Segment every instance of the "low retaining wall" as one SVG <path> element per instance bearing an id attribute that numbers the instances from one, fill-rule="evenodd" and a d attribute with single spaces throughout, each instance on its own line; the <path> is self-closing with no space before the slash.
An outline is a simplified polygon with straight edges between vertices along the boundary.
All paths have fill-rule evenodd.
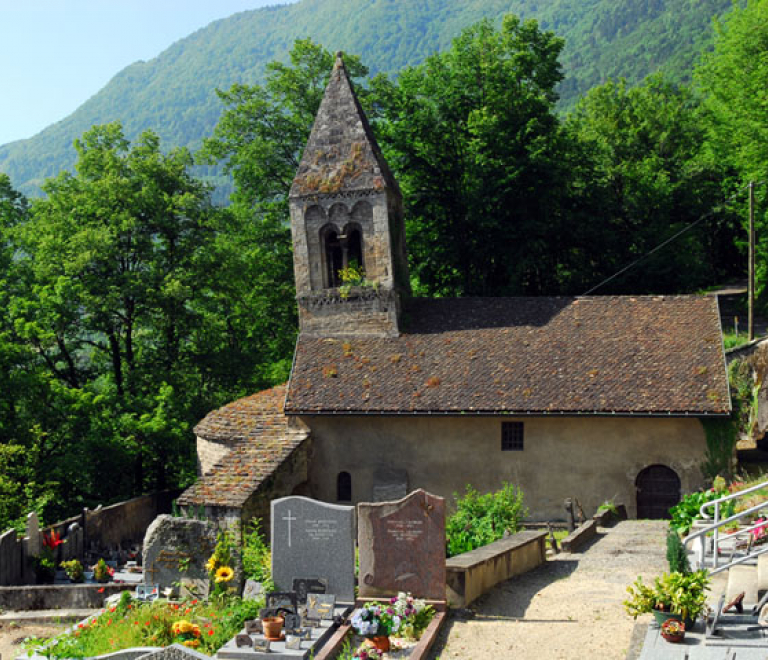
<path id="1" fill-rule="evenodd" d="M 451 607 L 465 607 L 498 583 L 535 568 L 546 561 L 546 550 L 545 546 L 547 531 L 523 531 L 472 551 L 446 559 L 446 597 Z"/>
<path id="2" fill-rule="evenodd" d="M 626 506 L 622 504 L 615 506 L 616 511 L 605 509 L 597 513 L 593 516 L 593 520 L 595 520 L 599 526 L 604 527 L 611 525 L 618 521 L 627 520 L 628 518 Z"/>
<path id="3" fill-rule="evenodd" d="M 561 551 L 570 553 L 575 551 L 589 541 L 597 536 L 597 530 L 598 524 L 596 520 L 592 519 L 583 523 L 561 541 Z"/>
<path id="4" fill-rule="evenodd" d="M 107 583 L 106 584 L 58 585 L 42 585 L 15 587 L 0 587 L 0 609 L 7 611 L 52 610 L 61 609 L 97 609 L 103 607 L 104 599 L 112 595 L 123 591 L 135 589 L 135 585 Z"/>

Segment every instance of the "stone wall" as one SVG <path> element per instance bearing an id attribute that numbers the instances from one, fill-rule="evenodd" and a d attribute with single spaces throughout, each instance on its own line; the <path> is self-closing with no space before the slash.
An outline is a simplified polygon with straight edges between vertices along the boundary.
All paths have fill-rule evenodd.
<path id="1" fill-rule="evenodd" d="M 238 441 L 207 439 L 200 436 L 196 436 L 196 446 L 198 462 L 198 476 L 204 475 L 211 471 L 215 464 L 222 460 L 232 447 Z"/>
<path id="2" fill-rule="evenodd" d="M 93 510 L 85 510 L 85 525 L 88 543 L 98 545 L 105 549 L 120 546 L 140 546 L 143 541 L 146 530 L 157 516 L 170 511 L 172 502 L 180 491 L 172 490 L 136 498 L 117 504 Z"/>
<path id="3" fill-rule="evenodd" d="M 109 583 L 107 584 L 80 584 L 62 585 L 8 586 L 0 587 L 0 609 L 4 611 L 22 611 L 68 609 L 95 609 L 103 607 L 105 598 L 123 591 L 134 589 L 134 585 Z"/>
<path id="4" fill-rule="evenodd" d="M 396 291 L 359 287 L 351 290 L 347 296 L 342 296 L 337 289 L 297 297 L 301 327 L 303 332 L 316 335 L 355 335 L 396 336 L 399 331 L 398 319 L 400 306 Z"/>
<path id="5" fill-rule="evenodd" d="M 352 503 L 372 500 L 377 474 L 384 468 L 406 472 L 408 489 L 421 488 L 452 500 L 453 493 L 462 493 L 468 483 L 482 491 L 496 490 L 506 481 L 522 487 L 532 520 L 563 520 L 563 500 L 568 497 L 577 497 L 588 514 L 606 500 L 626 502 L 630 517 L 636 516 L 636 476 L 646 467 L 657 464 L 669 466 L 680 477 L 683 494 L 703 486 L 700 466 L 707 445 L 701 423 L 696 418 L 570 417 L 396 416 L 306 416 L 302 418 L 311 428 L 314 447 L 310 470 L 310 497 L 335 503 L 338 473 L 345 471 L 352 475 Z M 524 450 L 520 451 L 501 451 L 501 422 L 521 420 L 524 424 Z"/>
<path id="6" fill-rule="evenodd" d="M 250 496 L 240 512 L 242 523 L 247 525 L 255 516 L 262 520 L 261 529 L 267 534 L 271 524 L 270 504 L 272 500 L 291 495 L 309 495 L 309 467 L 313 452 L 313 441 L 310 437 L 283 462 L 277 470 L 264 480 L 258 490 Z"/>

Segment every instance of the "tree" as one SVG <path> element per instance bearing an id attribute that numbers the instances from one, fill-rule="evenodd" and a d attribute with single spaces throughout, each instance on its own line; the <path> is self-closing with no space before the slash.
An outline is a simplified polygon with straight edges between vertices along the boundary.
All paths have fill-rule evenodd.
<path id="1" fill-rule="evenodd" d="M 408 245 L 417 292 L 444 295 L 489 295 L 554 292 L 559 288 L 558 273 L 563 255 L 558 246 L 560 237 L 567 231 L 560 198 L 566 187 L 562 137 L 554 107 L 557 97 L 555 88 L 562 78 L 558 57 L 564 42 L 549 32 L 540 31 L 535 21 L 522 21 L 508 14 L 497 31 L 491 21 L 483 21 L 464 31 L 449 51 L 433 55 L 422 65 L 405 69 L 394 82 L 380 75 L 371 85 L 384 119 L 376 124 L 387 159 L 395 171 L 405 196 Z"/>
<path id="2" fill-rule="evenodd" d="M 757 247 L 756 270 L 759 301 L 762 306 L 768 305 L 768 289 L 765 285 L 768 274 L 768 220 L 766 216 L 766 205 L 768 173 L 768 120 L 765 109 L 768 104 L 768 0 L 750 0 L 744 4 L 734 3 L 733 9 L 721 19 L 715 21 L 715 43 L 713 51 L 704 55 L 696 73 L 696 80 L 703 94 L 708 122 L 708 146 L 713 162 L 726 162 L 735 170 L 727 191 L 733 192 L 751 180 L 759 183 L 755 190 L 758 207 L 756 218 Z M 742 194 L 740 200 L 741 217 L 746 219 L 746 194 Z M 742 235 L 746 240 L 746 231 L 742 229 Z"/>
<path id="3" fill-rule="evenodd" d="M 29 272 L 28 286 L 12 302 L 18 313 L 15 326 L 22 340 L 34 351 L 48 376 L 50 414 L 39 420 L 41 438 L 45 438 L 46 467 L 60 485 L 69 505 L 128 496 L 182 482 L 193 474 L 195 461 L 190 427 L 205 412 L 211 395 L 196 364 L 207 328 L 204 306 L 216 280 L 215 244 L 217 215 L 208 202 L 208 190 L 187 172 L 193 160 L 184 149 L 162 155 L 157 137 L 148 131 L 131 147 L 118 124 L 94 127 L 75 143 L 78 153 L 77 174 L 64 173 L 43 185 L 48 197 L 34 202 L 31 219 L 18 228 L 21 263 Z M 114 476 L 106 483 L 101 476 L 108 471 Z"/>
<path id="4" fill-rule="evenodd" d="M 702 156 L 701 148 L 705 135 L 705 127 L 696 98 L 688 88 L 675 86 L 656 74 L 641 85 L 628 89 L 624 81 L 606 83 L 591 90 L 567 119 L 566 128 L 580 149 L 579 166 L 574 169 L 574 212 L 582 217 L 575 240 L 584 259 L 580 269 L 583 291 L 642 256 L 718 205 L 723 199 L 721 186 L 722 170 Z M 733 217 L 723 212 L 714 216 L 680 237 L 671 245 L 601 289 L 600 293 L 675 293 L 709 285 L 734 274 Z"/>

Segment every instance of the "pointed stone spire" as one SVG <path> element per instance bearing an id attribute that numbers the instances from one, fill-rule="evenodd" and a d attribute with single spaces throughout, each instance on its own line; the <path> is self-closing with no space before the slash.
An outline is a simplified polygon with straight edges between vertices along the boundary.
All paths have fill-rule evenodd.
<path id="1" fill-rule="evenodd" d="M 383 157 L 363 111 L 353 91 L 341 52 L 337 52 L 335 63 L 308 141 L 290 191 L 290 198 L 312 195 L 370 191 L 382 192 L 387 189 L 400 195 L 397 184 Z"/>

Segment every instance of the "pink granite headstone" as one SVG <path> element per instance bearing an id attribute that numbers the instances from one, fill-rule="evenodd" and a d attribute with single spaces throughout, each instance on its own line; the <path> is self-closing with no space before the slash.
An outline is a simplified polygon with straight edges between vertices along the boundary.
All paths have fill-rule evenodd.
<path id="1" fill-rule="evenodd" d="M 409 592 L 415 597 L 445 601 L 446 587 L 445 554 L 445 500 L 418 488 L 403 499 L 392 502 L 370 503 L 358 503 L 359 589 L 359 597 L 395 596 L 398 592 Z"/>

